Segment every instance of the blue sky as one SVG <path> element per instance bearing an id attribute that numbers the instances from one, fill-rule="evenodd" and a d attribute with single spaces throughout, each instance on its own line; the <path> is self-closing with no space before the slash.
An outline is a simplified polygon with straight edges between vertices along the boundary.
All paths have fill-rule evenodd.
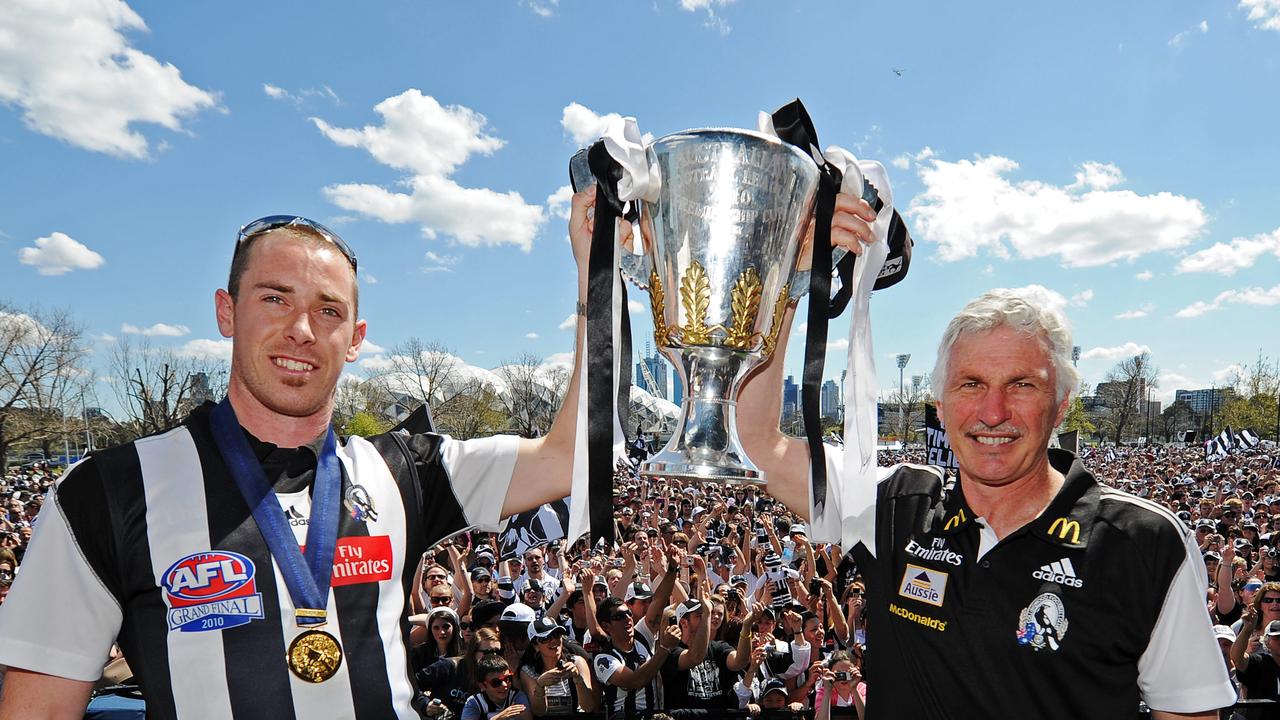
<path id="1" fill-rule="evenodd" d="M 1074 321 L 1085 381 L 1095 384 L 1116 361 L 1146 347 L 1162 373 L 1160 396 L 1223 381 L 1234 364 L 1280 355 L 1280 142 L 1280 0 L 1042 4 L 793 2 L 737 0 L 411 2 L 298 4 L 0 0 L 0 302 L 69 307 L 91 333 L 94 363 L 105 377 L 112 342 L 136 332 L 189 353 L 229 353 L 214 324 L 212 294 L 224 281 L 236 228 L 266 213 L 302 213 L 339 229 L 361 258 L 363 308 L 373 344 L 350 372 L 361 376 L 410 335 L 443 342 L 469 363 L 489 369 L 528 351 L 549 358 L 571 349 L 571 333 L 560 328 L 574 304 L 573 272 L 563 219 L 567 160 L 611 112 L 637 117 L 641 130 L 656 136 L 699 125 L 754 126 L 756 113 L 801 97 L 824 140 L 889 167 L 896 202 L 917 241 L 908 280 L 873 297 L 873 326 L 882 387 L 897 387 L 893 353 L 912 353 L 907 375 L 929 373 L 942 327 L 964 302 L 989 288 L 1039 284 L 1058 294 Z M 651 330 L 643 304 L 633 316 L 639 345 Z M 838 375 L 845 357 L 837 341 L 828 359 L 828 375 Z M 788 361 L 798 377 L 802 343 L 795 336 Z M 846 317 L 833 326 L 833 338 L 847 334 Z"/>

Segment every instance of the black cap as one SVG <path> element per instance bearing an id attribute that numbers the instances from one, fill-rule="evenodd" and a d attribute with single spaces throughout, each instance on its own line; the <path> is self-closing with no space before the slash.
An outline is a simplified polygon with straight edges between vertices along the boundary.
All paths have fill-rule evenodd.
<path id="1" fill-rule="evenodd" d="M 546 639 L 557 634 L 562 635 L 567 634 L 566 628 L 554 622 L 550 617 L 543 616 L 530 623 L 528 629 L 528 636 L 530 640 L 541 639 Z"/>

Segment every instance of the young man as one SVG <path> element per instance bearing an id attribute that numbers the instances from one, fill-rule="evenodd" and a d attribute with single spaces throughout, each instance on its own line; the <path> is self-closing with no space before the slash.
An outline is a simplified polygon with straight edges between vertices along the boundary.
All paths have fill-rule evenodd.
<path id="1" fill-rule="evenodd" d="M 518 689 L 513 670 L 505 659 L 498 655 L 486 655 L 479 660 L 477 667 L 480 691 L 468 698 L 461 713 L 461 720 L 531 720 L 530 703 L 524 692 Z"/>
<path id="2" fill-rule="evenodd" d="M 932 386 L 960 468 L 958 485 L 944 487 L 942 476 L 930 468 L 902 465 L 889 472 L 877 487 L 875 541 L 852 551 L 867 580 L 868 645 L 896 649 L 868 663 L 869 717 L 1117 717 L 1129 715 L 1143 699 L 1160 719 L 1183 716 L 1210 718 L 1235 699 L 1213 638 L 1205 604 L 1206 574 L 1191 533 L 1171 513 L 1150 502 L 1101 486 L 1070 453 L 1046 448 L 1078 382 L 1071 360 L 1072 341 L 1066 318 L 1043 298 L 1028 292 L 996 290 L 970 303 L 950 322 L 940 345 Z M 739 433 L 748 455 L 768 474 L 770 492 L 803 515 L 810 506 L 807 446 L 776 431 L 783 359 L 776 354 L 738 397 Z M 837 536 L 840 518 L 816 516 L 809 525 L 813 536 Z M 841 465 L 828 459 L 829 491 L 839 485 Z"/>
<path id="3" fill-rule="evenodd" d="M 632 612 L 617 597 L 608 597 L 596 610 L 597 621 L 605 630 L 608 636 L 598 641 L 599 647 L 592 661 L 592 669 L 603 691 L 603 710 L 611 717 L 634 717 L 637 712 L 658 709 L 658 672 L 679 641 L 681 636 L 676 626 L 664 625 L 652 651 L 635 632 Z"/>
<path id="4" fill-rule="evenodd" d="M 0 718 L 79 717 L 116 637 L 143 685 L 150 717 L 415 717 L 406 658 L 405 594 L 424 549 L 470 524 L 493 525 L 501 518 L 569 494 L 575 412 L 561 413 L 545 437 L 533 440 L 499 437 L 462 442 L 440 435 L 354 437 L 339 445 L 330 430 L 335 387 L 345 363 L 356 360 L 367 330 L 358 313 L 355 255 L 335 233 L 303 217 L 273 216 L 250 223 L 238 233 L 228 287 L 214 293 L 218 326 L 233 342 L 228 398 L 212 409 L 200 408 L 177 429 L 99 453 L 70 470 L 47 503 L 20 579 L 0 612 L 0 663 L 9 666 L 0 704 Z M 583 299 L 593 190 L 574 196 L 570 231 Z M 306 526 L 286 522 L 283 507 L 311 518 Z M 566 407 L 575 408 L 577 382 L 570 378 Z M 50 600 L 74 596 L 71 605 Z"/>

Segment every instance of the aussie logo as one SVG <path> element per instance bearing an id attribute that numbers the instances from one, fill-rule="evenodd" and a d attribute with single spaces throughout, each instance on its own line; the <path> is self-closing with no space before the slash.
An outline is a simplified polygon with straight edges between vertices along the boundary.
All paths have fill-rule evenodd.
<path id="1" fill-rule="evenodd" d="M 943 606 L 948 578 L 948 573 L 918 566 L 911 564 L 907 564 L 899 590 L 899 595 L 939 607 Z"/>
<path id="2" fill-rule="evenodd" d="M 264 617 L 261 594 L 256 591 L 254 563 L 241 554 L 224 551 L 209 551 L 185 556 L 169 567 L 162 576 L 161 582 L 169 609 L 167 617 L 169 631 L 196 632 L 233 628 Z"/>

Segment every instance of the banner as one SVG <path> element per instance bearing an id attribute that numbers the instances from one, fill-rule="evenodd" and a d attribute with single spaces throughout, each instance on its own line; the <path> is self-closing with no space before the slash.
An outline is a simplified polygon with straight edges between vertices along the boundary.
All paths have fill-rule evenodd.
<path id="1" fill-rule="evenodd" d="M 1059 447 L 1074 454 L 1078 454 L 1079 438 L 1079 431 L 1075 430 L 1057 435 Z"/>
<path id="2" fill-rule="evenodd" d="M 925 403 L 925 422 L 927 455 L 926 464 L 944 468 L 958 470 L 959 466 L 937 412 L 936 405 Z"/>
<path id="3" fill-rule="evenodd" d="M 499 551 L 501 560 L 521 556 L 530 548 L 541 546 L 566 537 L 569 520 L 569 498 L 564 498 L 515 515 L 506 520 L 499 535 Z"/>

